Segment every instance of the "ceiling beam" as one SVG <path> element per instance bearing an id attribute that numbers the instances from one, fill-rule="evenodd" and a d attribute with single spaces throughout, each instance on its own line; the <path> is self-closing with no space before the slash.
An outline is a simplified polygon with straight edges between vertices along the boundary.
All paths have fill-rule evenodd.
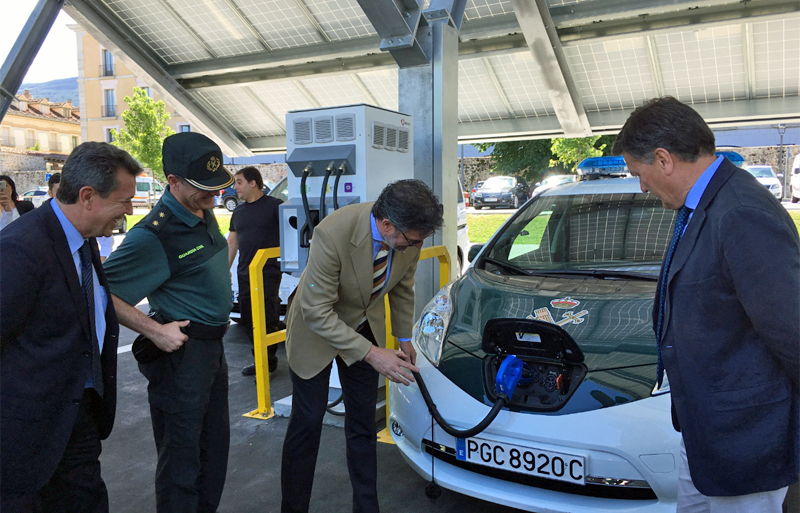
<path id="1" fill-rule="evenodd" d="M 225 154 L 233 156 L 248 156 L 253 153 L 240 141 L 238 135 L 218 117 L 210 115 L 201 103 L 196 100 L 170 76 L 165 71 L 158 60 L 152 56 L 145 44 L 130 30 L 102 3 L 96 0 L 70 0 L 64 9 L 73 19 L 104 47 L 112 52 L 138 77 L 144 81 L 163 97 L 166 102 L 174 107 L 198 129 L 216 140 Z"/>
<path id="2" fill-rule="evenodd" d="M 233 0 L 224 0 L 228 6 L 240 20 L 240 21 L 259 42 L 266 51 L 271 52 L 272 48 L 266 40 L 240 9 Z"/>
<path id="3" fill-rule="evenodd" d="M 657 47 L 654 35 L 651 34 L 644 36 L 647 49 L 647 53 L 648 61 L 655 90 L 656 90 L 656 96 L 660 97 L 664 96 L 663 74 L 662 74 Z"/>
<path id="4" fill-rule="evenodd" d="M 162 6 L 166 10 L 171 13 L 173 17 L 195 41 L 204 48 L 211 58 L 217 58 L 218 56 L 208 43 L 197 33 L 169 3 L 168 0 L 156 0 L 156 2 Z"/>
<path id="5" fill-rule="evenodd" d="M 753 23 L 742 23 L 742 42 L 744 71 L 745 75 L 746 97 L 752 100 L 755 96 L 755 69 L 752 24 Z"/>
<path id="6" fill-rule="evenodd" d="M 298 8 L 320 36 L 326 43 L 330 43 L 332 41 L 316 18 L 311 12 L 306 5 L 303 0 L 294 0 L 294 2 Z"/>
<path id="7" fill-rule="evenodd" d="M 380 107 L 381 106 L 360 78 L 355 72 L 349 75 L 354 83 L 364 96 L 368 104 Z"/>
<path id="8" fill-rule="evenodd" d="M 795 96 L 791 98 L 767 98 L 755 100 L 698 104 L 692 106 L 706 121 L 712 129 L 735 127 L 745 125 L 773 124 L 777 122 L 795 123 L 800 121 L 800 105 Z M 550 116 L 464 123 L 458 123 L 458 143 L 493 142 L 560 137 L 565 136 L 556 116 Z M 632 109 L 587 113 L 594 134 L 617 134 L 631 113 Z M 281 153 L 286 151 L 286 141 L 284 136 L 246 138 L 244 142 L 253 153 Z"/>
<path id="9" fill-rule="evenodd" d="M 310 92 L 300 80 L 295 80 L 291 82 L 295 85 L 295 86 L 312 105 L 313 107 L 318 108 L 322 107 L 321 103 L 317 100 L 315 96 Z"/>
<path id="10" fill-rule="evenodd" d="M 281 119 L 248 87 L 242 88 L 249 97 L 257 107 L 261 109 L 267 116 L 285 132 L 286 128 L 285 121 Z"/>
<path id="11" fill-rule="evenodd" d="M 494 87 L 506 109 L 509 118 L 512 119 L 517 118 L 509 101 L 508 97 L 499 81 L 495 72 L 488 58 L 484 57 L 481 60 L 488 75 Z"/>
<path id="12" fill-rule="evenodd" d="M 559 26 L 558 31 L 562 44 L 566 45 L 580 41 L 613 37 L 627 37 L 644 33 L 674 32 L 681 29 L 690 30 L 701 25 L 708 28 L 718 25 L 725 25 L 744 20 L 760 21 L 764 19 L 779 18 L 786 14 L 800 12 L 800 3 L 795 0 L 750 0 L 731 4 L 699 6 L 693 9 L 643 15 L 633 18 L 601 20 L 577 26 Z"/>
<path id="13" fill-rule="evenodd" d="M 531 54 L 546 88 L 553 107 L 566 137 L 586 137 L 592 134 L 581 99 L 573 80 L 557 33 L 549 12 L 546 0 L 511 0 L 514 10 Z"/>

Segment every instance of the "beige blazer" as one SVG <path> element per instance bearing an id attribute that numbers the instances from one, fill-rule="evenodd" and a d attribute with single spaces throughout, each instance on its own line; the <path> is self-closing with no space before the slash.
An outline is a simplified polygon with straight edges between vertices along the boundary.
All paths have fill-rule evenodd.
<path id="1" fill-rule="evenodd" d="M 300 378 L 309 379 L 320 373 L 338 354 L 348 366 L 363 359 L 372 343 L 354 331 L 366 316 L 379 347 L 386 346 L 384 298 L 388 293 L 392 323 L 392 335 L 397 338 L 411 338 L 414 307 L 414 278 L 419 257 L 419 249 L 411 246 L 404 254 L 394 250 L 388 283 L 374 301 L 369 301 L 372 289 L 373 249 L 370 214 L 373 202 L 342 207 L 325 218 L 314 230 L 308 261 L 295 292 L 286 317 L 287 330 L 286 349 L 290 367 Z"/>

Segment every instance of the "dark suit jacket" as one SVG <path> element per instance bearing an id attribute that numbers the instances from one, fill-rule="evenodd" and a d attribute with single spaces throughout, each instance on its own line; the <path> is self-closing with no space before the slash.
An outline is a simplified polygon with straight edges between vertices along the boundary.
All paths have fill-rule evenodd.
<path id="1" fill-rule="evenodd" d="M 800 335 L 800 243 L 795 225 L 783 206 L 753 176 L 724 160 L 703 195 L 676 250 L 668 276 L 666 306 L 661 349 L 671 388 L 674 425 L 683 435 L 692 480 L 699 491 L 708 496 L 732 496 L 779 489 L 797 481 L 800 427 L 798 386 Z M 654 309 L 654 328 L 659 313 Z M 659 305 L 660 289 L 655 304 Z"/>
<path id="2" fill-rule="evenodd" d="M 4 496 L 30 493 L 42 487 L 52 475 L 65 449 L 75 421 L 87 378 L 91 371 L 92 341 L 85 301 L 76 268 L 62 227 L 49 203 L 23 216 L 0 232 L 0 434 L 0 491 Z M 116 395 L 116 357 L 118 341 L 118 324 L 109 293 L 106 315 L 107 328 L 101 359 L 104 389 L 102 405 L 95 413 L 102 438 L 109 436 L 114 420 Z M 100 262 L 97 246 L 92 244 L 92 259 L 101 284 L 108 290 L 108 284 Z"/>
<path id="3" fill-rule="evenodd" d="M 15 206 L 20 216 L 24 214 L 34 210 L 35 208 L 32 202 L 28 200 L 18 200 L 15 202 Z"/>

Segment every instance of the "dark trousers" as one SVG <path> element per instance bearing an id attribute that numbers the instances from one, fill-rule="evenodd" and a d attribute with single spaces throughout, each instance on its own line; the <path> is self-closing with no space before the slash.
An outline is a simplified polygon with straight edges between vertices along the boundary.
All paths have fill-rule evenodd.
<path id="1" fill-rule="evenodd" d="M 87 389 L 84 393 L 73 429 L 64 453 L 53 474 L 43 488 L 32 494 L 21 497 L 8 498 L 4 497 L 0 509 L 4 513 L 28 512 L 45 513 L 105 513 L 109 512 L 108 494 L 102 478 L 99 457 L 101 453 L 101 443 L 94 410 L 99 407 L 100 398 L 93 389 Z M 29 464 L 35 465 L 36 461 Z"/>
<path id="2" fill-rule="evenodd" d="M 154 435 L 158 456 L 155 480 L 158 513 L 215 513 L 220 500 L 226 477 L 230 435 L 228 400 L 228 369 L 221 339 L 205 340 L 190 338 L 180 349 L 152 363 L 139 366 L 141 371 L 149 380 L 148 391 Z"/>
<path id="3" fill-rule="evenodd" d="M 293 385 L 292 410 L 283 449 L 281 476 L 282 498 L 281 512 L 286 513 L 308 512 L 324 416 L 328 400 L 329 379 L 332 365 L 328 366 L 310 380 L 304 380 L 289 370 Z M 353 489 L 353 512 L 358 513 L 375 513 L 379 511 L 377 496 L 377 470 L 375 408 L 377 400 L 378 373 L 366 362 L 357 362 L 349 367 L 337 356 L 337 366 L 344 396 L 345 417 L 346 453 L 349 474 Z M 361 334 L 375 343 L 371 333 L 367 328 L 368 336 Z"/>
<path id="4" fill-rule="evenodd" d="M 281 274 L 265 273 L 263 276 L 266 332 L 271 333 L 279 331 L 280 311 L 280 301 L 279 291 L 281 280 Z M 238 299 L 241 317 L 239 324 L 246 328 L 248 338 L 253 342 L 254 337 L 253 332 L 252 309 L 249 275 L 238 274 L 239 294 Z M 269 368 L 270 372 L 276 370 L 278 364 L 277 351 L 277 345 L 272 345 L 267 347 Z"/>

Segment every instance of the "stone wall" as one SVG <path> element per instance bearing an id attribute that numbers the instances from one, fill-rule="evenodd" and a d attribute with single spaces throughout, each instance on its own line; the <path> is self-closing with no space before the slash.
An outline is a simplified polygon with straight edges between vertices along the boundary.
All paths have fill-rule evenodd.
<path id="1" fill-rule="evenodd" d="M 470 189 L 477 181 L 486 180 L 491 174 L 491 162 L 489 157 L 464 157 L 464 174 L 463 185 L 465 189 Z M 459 175 L 460 177 L 461 163 L 461 158 L 459 158 Z"/>
<path id="2" fill-rule="evenodd" d="M 43 171 L 3 171 L 3 173 L 11 177 L 15 184 L 18 195 L 21 195 L 25 192 L 40 186 L 47 186 L 46 175 L 51 172 L 41 170 Z"/>
<path id="3" fill-rule="evenodd" d="M 45 161 L 43 156 L 35 155 L 29 155 L 4 151 L 0 151 L 0 171 L 6 174 L 13 171 L 30 171 L 45 170 L 46 166 Z"/>
<path id="4" fill-rule="evenodd" d="M 276 184 L 286 176 L 288 172 L 288 165 L 284 163 L 280 163 L 278 164 L 265 164 L 243 165 L 233 164 L 225 165 L 225 168 L 233 174 L 242 168 L 251 166 L 257 168 L 261 173 L 263 180 Z"/>

